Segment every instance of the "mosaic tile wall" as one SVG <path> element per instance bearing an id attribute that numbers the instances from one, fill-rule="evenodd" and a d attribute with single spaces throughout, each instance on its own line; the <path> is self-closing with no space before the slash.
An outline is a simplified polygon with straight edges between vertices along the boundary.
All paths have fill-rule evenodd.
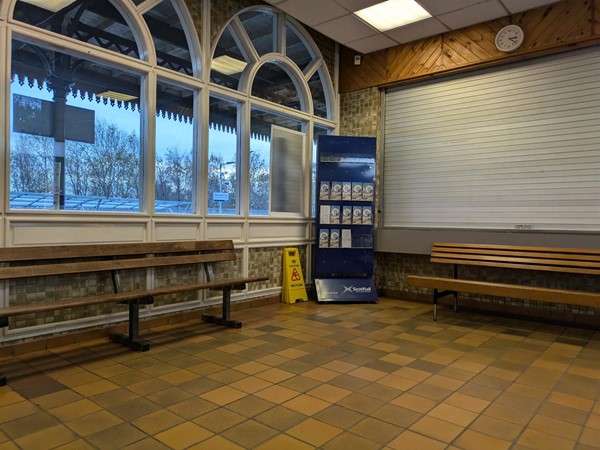
<path id="1" fill-rule="evenodd" d="M 250 291 L 284 286 L 283 285 L 283 251 L 284 247 L 277 247 L 273 248 L 252 248 L 249 252 L 249 276 L 269 276 L 269 280 L 264 282 L 252 283 L 248 286 Z M 306 246 L 299 246 L 298 253 L 300 258 L 302 271 L 306 283 L 306 265 L 307 251 Z"/>
<path id="2" fill-rule="evenodd" d="M 370 88 L 340 95 L 340 135 L 353 136 L 361 136 L 374 137 L 378 138 L 376 154 L 376 164 L 379 171 L 380 163 L 381 153 L 381 149 L 379 140 L 381 124 L 381 91 L 377 88 Z M 375 209 L 374 220 L 377 224 L 379 217 L 379 195 L 375 196 Z M 376 178 L 375 193 L 380 193 L 379 182 L 379 178 Z"/>
<path id="3" fill-rule="evenodd" d="M 209 51 L 202 41 L 202 0 L 185 0 L 186 6 L 194 24 L 194 26 L 201 44 L 203 51 Z"/>
<path id="4" fill-rule="evenodd" d="M 321 53 L 326 65 L 335 91 L 337 91 L 337 86 L 335 74 L 336 54 L 336 46 L 335 42 L 322 34 L 308 27 L 304 27 L 315 42 Z"/>
<path id="5" fill-rule="evenodd" d="M 244 273 L 243 268 L 243 250 L 238 249 L 235 250 L 236 256 L 236 261 L 231 261 L 221 262 L 213 266 L 213 274 L 215 279 L 232 278 L 239 277 Z M 222 298 L 222 293 L 218 290 L 210 290 L 208 294 L 208 298 L 216 298 L 214 297 Z"/>
<path id="6" fill-rule="evenodd" d="M 46 300 L 83 297 L 113 292 L 112 281 L 109 273 L 103 274 L 62 275 L 53 277 L 29 278 L 14 280 L 9 283 L 9 305 L 18 305 L 35 303 Z M 18 329 L 86 318 L 107 314 L 112 314 L 127 310 L 127 306 L 114 303 L 108 303 L 82 308 L 73 308 L 26 315 L 9 318 L 9 330 Z M 123 290 L 133 290 L 142 289 L 145 285 L 145 272 L 138 270 L 124 272 L 121 276 L 121 283 Z"/>
<path id="7" fill-rule="evenodd" d="M 213 0 L 211 3 L 211 16 L 210 20 L 211 26 L 211 49 L 214 44 L 217 37 L 223 27 L 236 13 L 245 8 L 253 6 L 265 5 L 267 4 L 258 0 Z"/>
<path id="8" fill-rule="evenodd" d="M 154 282 L 156 287 L 186 284 L 190 284 L 200 282 L 201 272 L 204 269 L 198 265 L 193 264 L 184 266 L 156 268 L 154 274 Z M 154 302 L 154 306 L 160 306 L 197 300 L 199 297 L 199 292 L 185 292 L 187 293 L 172 294 L 155 297 Z"/>

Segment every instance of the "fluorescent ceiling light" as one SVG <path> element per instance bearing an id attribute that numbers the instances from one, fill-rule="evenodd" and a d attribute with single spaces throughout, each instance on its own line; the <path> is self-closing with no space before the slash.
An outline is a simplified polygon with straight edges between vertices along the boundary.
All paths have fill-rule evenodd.
<path id="1" fill-rule="evenodd" d="M 54 12 L 58 11 L 71 4 L 76 0 L 21 0 L 34 5 L 47 10 Z"/>
<path id="2" fill-rule="evenodd" d="M 107 98 L 119 101 L 129 101 L 138 98 L 138 97 L 118 92 L 108 90 L 97 94 L 95 96 Z"/>
<path id="3" fill-rule="evenodd" d="M 429 13 L 413 0 L 389 0 L 355 12 L 356 15 L 381 32 L 396 28 L 431 17 Z"/>
<path id="4" fill-rule="evenodd" d="M 245 68 L 247 64 L 246 62 L 225 55 L 213 59 L 211 67 L 215 70 L 223 74 L 228 75 L 233 75 L 242 72 Z"/>

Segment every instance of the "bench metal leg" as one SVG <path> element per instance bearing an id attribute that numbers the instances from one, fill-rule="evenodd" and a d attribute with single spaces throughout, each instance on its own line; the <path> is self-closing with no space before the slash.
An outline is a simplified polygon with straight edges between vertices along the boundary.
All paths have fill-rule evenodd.
<path id="1" fill-rule="evenodd" d="M 458 293 L 455 291 L 446 290 L 441 292 L 437 289 L 434 288 L 433 293 L 433 320 L 437 322 L 437 309 L 438 299 L 444 297 L 448 295 L 454 295 L 454 310 L 456 313 L 457 307 L 457 301 Z"/>
<path id="2" fill-rule="evenodd" d="M 244 289 L 245 285 L 240 286 L 228 286 L 223 288 L 222 317 L 218 317 L 213 315 L 202 315 L 202 320 L 206 322 L 214 323 L 232 328 L 241 328 L 242 324 L 241 322 L 230 319 L 231 289 Z"/>
<path id="3" fill-rule="evenodd" d="M 150 350 L 150 342 L 140 339 L 139 334 L 139 302 L 129 302 L 129 336 L 119 333 L 114 333 L 109 335 L 110 340 L 129 347 L 136 350 L 144 352 Z"/>
<path id="4" fill-rule="evenodd" d="M 0 317 L 0 328 L 8 327 L 9 323 L 8 321 L 8 317 Z M 0 386 L 5 386 L 7 382 L 6 376 L 1 374 L 0 375 Z"/>

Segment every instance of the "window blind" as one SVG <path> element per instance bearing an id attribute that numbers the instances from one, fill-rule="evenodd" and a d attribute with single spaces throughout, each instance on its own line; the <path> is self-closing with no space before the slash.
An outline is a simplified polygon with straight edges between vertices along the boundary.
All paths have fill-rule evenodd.
<path id="1" fill-rule="evenodd" d="M 560 230 L 600 230 L 600 47 L 575 51 L 388 90 L 384 102 L 383 226 L 388 227 Z"/>

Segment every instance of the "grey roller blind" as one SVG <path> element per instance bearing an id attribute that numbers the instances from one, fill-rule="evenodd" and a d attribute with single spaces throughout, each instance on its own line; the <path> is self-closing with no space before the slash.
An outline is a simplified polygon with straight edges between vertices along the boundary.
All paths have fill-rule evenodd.
<path id="1" fill-rule="evenodd" d="M 426 227 L 559 230 L 600 230 L 600 46 L 571 52 L 390 90 L 385 95 L 383 187 L 383 227 Z"/>

